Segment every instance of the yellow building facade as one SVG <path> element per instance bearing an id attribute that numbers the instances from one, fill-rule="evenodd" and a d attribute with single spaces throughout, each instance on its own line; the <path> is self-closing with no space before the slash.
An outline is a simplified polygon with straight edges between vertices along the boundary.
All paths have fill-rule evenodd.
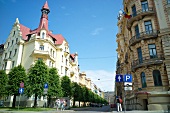
<path id="1" fill-rule="evenodd" d="M 116 73 L 124 75 L 125 74 L 130 74 L 133 76 L 132 91 L 128 91 L 124 92 L 124 83 L 116 83 L 116 94 L 124 97 L 124 94 L 126 94 L 126 108 L 134 110 L 167 110 L 170 103 L 170 1 L 168 0 L 123 0 L 123 6 L 124 12 L 122 11 L 119 12 L 118 21 L 118 25 L 117 23 L 119 29 L 117 35 L 117 40 L 118 46 L 117 51 L 118 55 L 117 68 Z M 125 14 L 130 14 L 131 16 L 127 15 Z"/>

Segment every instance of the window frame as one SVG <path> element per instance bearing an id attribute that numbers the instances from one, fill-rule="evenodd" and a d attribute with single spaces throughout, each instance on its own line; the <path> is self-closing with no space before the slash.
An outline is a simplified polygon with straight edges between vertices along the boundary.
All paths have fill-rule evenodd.
<path id="1" fill-rule="evenodd" d="M 158 56 L 157 56 L 156 45 L 155 44 L 148 44 L 148 49 L 149 49 L 149 56 L 150 56 L 150 58 L 152 59 L 152 58 L 157 58 Z M 155 48 L 149 47 L 149 46 L 154 45 L 155 46 Z M 151 55 L 151 50 L 153 55 Z M 155 52 L 154 52 L 155 49 Z M 156 54 L 155 53 L 156 53 Z M 154 54 L 155 54 L 155 55 Z"/>
<path id="2" fill-rule="evenodd" d="M 162 86 L 162 81 L 161 74 L 159 70 L 153 70 L 152 75 L 153 75 L 154 85 L 157 86 Z"/>
<path id="3" fill-rule="evenodd" d="M 44 45 L 40 45 L 39 48 L 39 50 L 44 51 Z"/>
<path id="4" fill-rule="evenodd" d="M 150 20 L 146 21 L 144 21 L 145 30 L 146 34 L 151 34 L 153 32 L 152 21 Z M 146 22 L 151 22 L 149 24 Z"/>
<path id="5" fill-rule="evenodd" d="M 146 88 L 147 86 L 146 81 L 146 77 L 144 72 L 142 72 L 140 76 L 141 78 L 141 80 L 142 88 Z"/>
<path id="6" fill-rule="evenodd" d="M 142 12 L 145 12 L 149 10 L 148 1 L 147 0 L 143 0 L 142 2 L 141 0 L 141 4 Z"/>

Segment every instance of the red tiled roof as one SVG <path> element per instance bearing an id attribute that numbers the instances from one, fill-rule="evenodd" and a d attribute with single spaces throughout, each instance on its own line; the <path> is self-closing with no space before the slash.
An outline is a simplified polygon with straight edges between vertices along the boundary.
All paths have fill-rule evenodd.
<path id="1" fill-rule="evenodd" d="M 47 1 L 46 2 L 42 8 L 43 9 L 44 8 L 45 9 L 49 9 Z"/>
<path id="2" fill-rule="evenodd" d="M 54 35 L 54 38 L 57 40 L 55 44 L 57 44 L 58 45 L 63 43 L 64 39 L 64 37 L 60 34 L 56 34 L 58 35 Z"/>
<path id="3" fill-rule="evenodd" d="M 75 54 L 70 54 L 70 56 L 74 59 L 75 58 Z"/>
<path id="4" fill-rule="evenodd" d="M 20 31 L 22 32 L 22 36 L 23 40 L 27 40 L 28 39 L 27 34 L 29 34 L 31 30 L 29 29 L 31 28 L 28 28 L 25 26 L 21 24 L 19 24 L 20 26 Z"/>

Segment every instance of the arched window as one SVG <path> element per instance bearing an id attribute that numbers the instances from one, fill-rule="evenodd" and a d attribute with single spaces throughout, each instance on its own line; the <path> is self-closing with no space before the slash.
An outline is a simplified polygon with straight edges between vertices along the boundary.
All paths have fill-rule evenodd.
<path id="1" fill-rule="evenodd" d="M 141 74 L 141 78 L 142 88 L 143 88 L 147 87 L 145 74 L 143 71 Z"/>
<path id="2" fill-rule="evenodd" d="M 154 84 L 156 86 L 162 86 L 162 82 L 161 75 L 159 70 L 153 70 L 153 74 Z"/>
<path id="3" fill-rule="evenodd" d="M 45 33 L 43 31 L 42 36 L 43 40 L 45 37 Z"/>

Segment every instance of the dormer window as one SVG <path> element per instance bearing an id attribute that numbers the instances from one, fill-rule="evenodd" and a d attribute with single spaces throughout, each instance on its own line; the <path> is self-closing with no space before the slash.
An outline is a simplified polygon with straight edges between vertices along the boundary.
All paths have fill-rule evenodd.
<path id="1" fill-rule="evenodd" d="M 45 37 L 45 33 L 43 31 L 42 36 L 43 40 Z"/>

